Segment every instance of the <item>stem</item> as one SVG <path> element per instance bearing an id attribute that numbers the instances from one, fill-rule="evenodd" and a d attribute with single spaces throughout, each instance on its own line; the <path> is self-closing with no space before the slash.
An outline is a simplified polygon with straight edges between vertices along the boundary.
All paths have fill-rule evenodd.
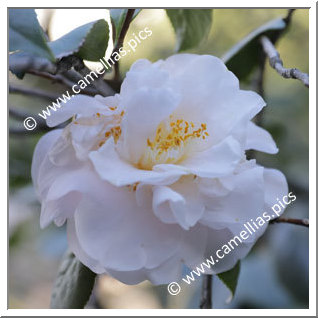
<path id="1" fill-rule="evenodd" d="M 213 276 L 211 275 L 204 275 L 203 278 L 202 289 L 200 305 L 200 309 L 212 309 L 212 282 Z"/>
<path id="2" fill-rule="evenodd" d="M 268 37 L 264 36 L 262 36 L 260 40 L 264 50 L 269 59 L 269 63 L 272 68 L 280 75 L 285 78 L 289 78 L 296 79 L 300 80 L 306 87 L 309 87 L 309 75 L 300 71 L 299 69 L 295 68 L 285 68 L 278 52 Z"/>
<path id="3" fill-rule="evenodd" d="M 124 23 L 119 36 L 118 40 L 114 49 L 113 52 L 118 52 L 121 47 L 123 46 L 124 40 L 124 39 L 129 28 L 129 26 L 132 20 L 135 10 L 136 9 L 128 9 L 127 15 L 126 15 Z M 120 77 L 119 70 L 119 61 L 117 61 L 114 66 L 114 79 L 112 79 L 116 82 L 118 82 Z"/>
<path id="4" fill-rule="evenodd" d="M 30 70 L 26 72 L 29 74 L 30 74 L 53 81 L 64 85 L 70 88 L 76 83 L 70 80 L 64 76 L 60 74 L 56 75 L 51 74 L 46 72 L 41 72 L 33 70 Z M 96 95 L 98 92 L 94 89 L 90 87 L 85 87 L 81 92 L 81 94 L 92 96 Z"/>
<path id="5" fill-rule="evenodd" d="M 292 224 L 299 225 L 307 227 L 309 227 L 309 220 L 307 219 L 302 219 L 284 218 L 281 217 L 270 221 L 271 224 L 276 223 L 287 223 Z"/>
<path id="6" fill-rule="evenodd" d="M 256 77 L 254 80 L 254 89 L 260 96 L 264 98 L 264 79 L 265 63 L 265 59 L 266 57 L 264 53 L 259 57 L 260 60 L 257 72 Z M 263 125 L 262 124 L 264 111 L 264 108 L 256 115 L 255 120 L 255 124 L 259 126 Z"/>
<path id="7" fill-rule="evenodd" d="M 9 85 L 9 93 L 14 93 L 26 95 L 30 96 L 34 96 L 50 100 L 54 100 L 58 98 L 58 96 L 42 90 L 30 88 L 21 87 L 10 84 Z"/>
<path id="8" fill-rule="evenodd" d="M 71 62 L 76 72 L 77 71 L 84 79 L 88 74 L 92 79 L 95 75 L 95 79 L 92 80 L 90 84 L 103 96 L 110 96 L 114 95 L 114 91 L 103 79 L 103 78 L 98 77 L 96 78 L 96 73 L 88 68 L 89 67 L 86 67 L 82 60 L 74 56 L 73 55 Z"/>

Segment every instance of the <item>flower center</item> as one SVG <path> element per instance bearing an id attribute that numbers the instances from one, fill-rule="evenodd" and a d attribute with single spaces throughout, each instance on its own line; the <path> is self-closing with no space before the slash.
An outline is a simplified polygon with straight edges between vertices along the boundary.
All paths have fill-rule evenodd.
<path id="1" fill-rule="evenodd" d="M 147 148 L 144 154 L 138 163 L 138 167 L 144 169 L 151 170 L 154 165 L 159 164 L 177 163 L 180 160 L 187 154 L 194 142 L 198 141 L 198 139 L 205 140 L 209 135 L 207 131 L 206 123 L 201 123 L 198 127 L 192 122 L 185 121 L 181 119 L 178 119 L 174 121 L 164 122 L 160 123 L 156 131 L 156 134 L 153 140 L 147 139 Z"/>

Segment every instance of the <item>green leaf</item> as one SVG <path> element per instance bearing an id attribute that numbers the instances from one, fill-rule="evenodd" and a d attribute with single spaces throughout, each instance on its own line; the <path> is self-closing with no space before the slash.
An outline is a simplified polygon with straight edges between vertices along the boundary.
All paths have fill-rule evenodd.
<path id="1" fill-rule="evenodd" d="M 9 51 L 12 52 L 17 51 L 24 52 L 41 57 L 42 57 L 54 62 L 55 58 L 52 52 L 47 44 L 45 35 L 37 19 L 34 9 L 9 9 Z"/>
<path id="2" fill-rule="evenodd" d="M 258 65 L 259 61 L 260 54 L 262 54 L 262 48 L 259 42 L 259 38 L 264 35 L 268 37 L 273 41 L 275 41 L 280 33 L 286 27 L 286 23 L 283 18 L 279 18 L 271 21 L 254 30 L 239 42 L 231 48 L 228 52 L 223 55 L 222 59 L 226 64 L 229 69 L 241 80 L 246 79 L 248 75 L 252 72 L 255 66 Z"/>
<path id="3" fill-rule="evenodd" d="M 81 263 L 80 263 L 72 253 L 68 251 L 65 255 L 60 266 L 58 275 L 53 288 L 51 299 L 51 308 L 56 309 L 83 309 L 89 298 L 94 285 L 96 274 Z"/>
<path id="4" fill-rule="evenodd" d="M 119 36 L 121 31 L 128 12 L 128 9 L 110 9 L 110 15 L 114 30 L 113 31 L 113 38 L 114 46 L 116 46 Z M 132 19 L 132 20 L 140 13 L 141 9 L 135 9 Z"/>
<path id="5" fill-rule="evenodd" d="M 18 53 L 10 54 L 9 57 L 9 70 L 14 74 L 20 79 L 22 79 L 27 71 L 31 69 L 42 72 L 47 72 L 52 74 L 56 74 L 56 65 L 45 58 L 32 55 L 27 53 L 19 52 Z"/>
<path id="6" fill-rule="evenodd" d="M 97 61 L 104 57 L 107 48 L 109 37 L 109 28 L 108 24 L 105 20 L 101 19 L 100 20 L 94 21 L 81 26 L 75 29 L 58 39 L 49 43 L 50 47 L 57 58 L 60 58 L 72 55 L 75 55 L 79 57 L 84 60 L 93 61 Z"/>
<path id="7" fill-rule="evenodd" d="M 237 285 L 239 275 L 240 271 L 240 261 L 238 261 L 234 268 L 233 268 L 230 270 L 217 275 L 222 282 L 228 287 L 231 292 L 231 296 L 233 297 L 235 293 Z"/>
<path id="8" fill-rule="evenodd" d="M 212 23 L 212 9 L 166 9 L 166 12 L 171 22 L 176 34 L 177 40 L 176 47 L 176 51 L 182 51 L 190 49 L 200 45 L 204 41 L 208 38 Z"/>

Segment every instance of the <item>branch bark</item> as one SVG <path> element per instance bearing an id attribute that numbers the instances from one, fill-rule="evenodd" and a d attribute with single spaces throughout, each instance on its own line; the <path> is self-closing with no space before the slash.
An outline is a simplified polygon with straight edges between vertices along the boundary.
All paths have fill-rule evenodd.
<path id="1" fill-rule="evenodd" d="M 287 223 L 292 224 L 299 225 L 307 227 L 309 227 L 309 220 L 307 219 L 302 219 L 284 218 L 281 217 L 270 221 L 271 224 L 276 223 Z"/>
<path id="2" fill-rule="evenodd" d="M 200 305 L 200 309 L 212 309 L 212 282 L 213 276 L 211 275 L 204 275 L 203 278 L 202 289 Z"/>
<path id="3" fill-rule="evenodd" d="M 21 94 L 30 96 L 34 96 L 50 100 L 55 100 L 59 97 L 56 94 L 37 89 L 29 88 L 22 87 L 11 84 L 9 84 L 9 93 L 17 94 Z"/>
<path id="4" fill-rule="evenodd" d="M 60 74 L 56 75 L 51 74 L 46 72 L 41 72 L 33 70 L 28 70 L 27 73 L 30 74 L 56 82 L 64 85 L 70 88 L 74 85 L 76 84 L 76 83 L 72 81 L 65 76 Z M 91 87 L 85 87 L 81 92 L 81 94 L 92 96 L 96 95 L 98 93 L 97 90 Z"/>
<path id="5" fill-rule="evenodd" d="M 126 34 L 129 28 L 129 26 L 132 20 L 135 10 L 136 9 L 128 9 L 128 11 L 119 36 L 118 40 L 114 49 L 113 48 L 113 53 L 116 52 L 120 51 L 119 50 L 123 45 Z M 116 82 L 120 81 L 119 80 L 120 75 L 119 74 L 119 61 L 115 63 L 114 68 L 114 77 L 113 81 Z"/>
<path id="6" fill-rule="evenodd" d="M 115 94 L 115 92 L 103 79 L 98 77 L 99 78 L 95 78 L 95 80 L 90 83 L 102 96 L 111 96 Z M 91 73 L 92 71 L 83 64 L 85 63 L 81 62 L 83 63 L 80 67 L 75 68 L 75 69 L 83 78 Z"/>
<path id="7" fill-rule="evenodd" d="M 308 74 L 301 72 L 299 69 L 295 68 L 285 68 L 278 52 L 275 47 L 269 39 L 268 37 L 264 36 L 260 37 L 260 41 L 263 47 L 264 52 L 265 52 L 269 59 L 269 63 L 272 68 L 275 69 L 278 74 L 285 78 L 291 78 L 300 80 L 307 87 L 309 87 L 309 78 Z"/>

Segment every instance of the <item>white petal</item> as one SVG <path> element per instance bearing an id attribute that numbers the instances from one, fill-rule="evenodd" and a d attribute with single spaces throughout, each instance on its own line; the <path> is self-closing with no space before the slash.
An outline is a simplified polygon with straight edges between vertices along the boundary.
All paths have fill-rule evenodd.
<path id="1" fill-rule="evenodd" d="M 98 200 L 87 197 L 82 200 L 74 216 L 79 242 L 85 252 L 99 261 L 107 270 L 126 271 L 131 271 L 139 269 L 143 267 L 151 268 L 159 266 L 163 262 L 174 254 L 179 244 L 182 231 L 180 227 L 173 225 L 168 225 L 161 222 L 155 217 L 151 211 L 151 207 L 138 207 L 136 202 L 134 193 L 126 188 L 117 188 L 109 186 L 103 189 L 104 193 L 104 197 Z"/>
<path id="2" fill-rule="evenodd" d="M 147 139 L 152 140 L 155 136 L 157 128 L 160 122 L 169 117 L 169 116 L 177 106 L 180 100 L 178 96 L 168 88 L 140 88 L 130 94 L 130 96 L 122 100 L 125 106 L 126 111 L 123 117 L 121 126 L 122 132 L 122 137 L 121 137 L 117 147 L 122 155 L 127 160 L 135 164 L 137 164 L 147 147 Z"/>
<path id="3" fill-rule="evenodd" d="M 184 232 L 184 236 L 182 242 L 179 247 L 178 251 L 173 256 L 158 267 L 150 270 L 148 270 L 148 278 L 152 283 L 156 285 L 163 284 L 167 284 L 174 281 L 178 282 L 181 278 L 182 270 L 185 265 L 191 268 L 205 261 L 204 255 L 205 255 L 208 233 L 207 228 L 199 225 L 196 225 L 189 230 Z"/>
<path id="4" fill-rule="evenodd" d="M 236 140 L 231 137 L 228 137 L 223 141 L 207 150 L 199 152 L 192 157 L 185 159 L 181 165 L 191 170 L 192 173 L 198 176 L 203 177 L 219 177 L 227 175 L 233 172 L 237 164 L 241 159 L 243 154 L 241 150 L 240 146 Z"/>
<path id="5" fill-rule="evenodd" d="M 265 198 L 266 208 L 267 211 L 272 211 L 271 208 L 273 205 L 278 203 L 278 199 L 282 202 L 283 197 L 287 195 L 288 193 L 288 186 L 286 178 L 281 172 L 275 169 L 269 169 L 265 168 L 264 171 Z M 282 214 L 284 209 L 279 213 Z"/>
<path id="6" fill-rule="evenodd" d="M 165 186 L 155 186 L 153 190 L 153 209 L 155 214 L 162 222 L 170 224 L 176 223 L 176 219 L 171 209 L 170 202 L 180 202 L 184 204 L 185 204 L 185 199 L 178 193 L 174 191 L 170 188 Z M 183 224 L 185 223 L 181 222 L 183 226 Z"/>
<path id="7" fill-rule="evenodd" d="M 81 199 L 81 194 L 74 192 L 69 192 L 61 197 L 57 200 L 43 200 L 41 206 L 40 225 L 42 229 L 49 225 L 54 219 L 54 221 L 58 220 L 58 227 L 62 225 L 67 217 L 71 217 L 78 205 Z"/>
<path id="8" fill-rule="evenodd" d="M 216 263 L 210 268 L 210 270 L 205 267 L 205 274 L 217 274 L 232 269 L 238 261 L 246 256 L 252 247 L 254 242 L 247 242 L 242 239 L 242 243 L 238 243 L 238 247 L 234 244 L 236 243 L 232 243 L 233 249 L 231 249 L 230 253 L 226 254 L 222 250 L 222 248 L 225 244 L 228 245 L 228 242 L 233 239 L 233 233 L 226 229 L 218 230 L 209 230 L 208 234 L 207 243 L 205 254 L 205 259 L 211 259 L 211 255 Z M 218 258 L 215 253 L 221 248 L 220 256 L 224 258 Z"/>
<path id="9" fill-rule="evenodd" d="M 47 154 L 52 146 L 57 140 L 60 137 L 62 130 L 58 129 L 50 132 L 49 132 L 42 137 L 41 137 L 36 146 L 34 151 L 32 163 L 31 172 L 33 183 L 35 186 L 37 193 L 39 188 L 38 183 L 38 177 L 40 169 L 41 166 L 44 161 Z"/>
<path id="10" fill-rule="evenodd" d="M 186 174 L 185 170 L 178 169 L 161 172 L 146 170 L 142 170 L 135 167 L 129 163 L 121 159 L 115 149 L 113 139 L 109 139 L 98 151 L 91 152 L 89 156 L 97 172 L 103 180 L 105 180 L 116 186 L 120 186 L 131 185 L 140 182 L 148 184 L 167 184 L 172 183 L 179 179 L 180 176 Z"/>
<path id="11" fill-rule="evenodd" d="M 56 200 L 65 195 L 73 191 L 85 194 L 89 194 L 97 196 L 102 193 L 99 189 L 105 184 L 99 179 L 97 174 L 92 170 L 86 166 L 78 169 L 74 169 L 56 177 L 54 181 L 51 185 L 47 195 L 47 200 Z"/>
<path id="12" fill-rule="evenodd" d="M 69 247 L 76 257 L 86 266 L 96 273 L 99 274 L 105 273 L 105 269 L 104 268 L 97 260 L 92 258 L 86 254 L 84 250 L 81 247 L 79 243 L 76 231 L 75 225 L 74 218 L 69 218 L 67 222 L 67 235 L 68 243 Z"/>
<path id="13" fill-rule="evenodd" d="M 154 213 L 164 222 L 169 223 L 177 223 L 186 230 L 195 225 L 202 216 L 205 208 L 199 193 L 197 185 L 194 181 L 192 175 L 191 177 L 183 178 L 169 187 L 165 186 L 158 186 L 154 187 L 153 204 Z"/>
<path id="14" fill-rule="evenodd" d="M 104 187 L 105 183 L 99 179 L 97 174 L 87 166 L 85 167 L 81 167 L 77 169 L 71 170 L 61 174 L 56 174 L 53 182 L 49 185 L 47 194 L 45 196 L 42 202 L 41 217 L 41 227 L 46 227 L 52 220 L 56 221 L 61 225 L 63 224 L 65 219 L 72 216 L 80 202 L 84 194 L 88 194 L 97 200 L 99 196 L 103 196 L 104 194 L 101 189 Z"/>
<path id="15" fill-rule="evenodd" d="M 249 149 L 253 149 L 264 152 L 272 154 L 276 154 L 278 151 L 278 149 L 271 135 L 264 129 L 260 127 L 259 127 L 252 122 L 249 122 L 247 130 L 247 137 L 245 149 L 247 150 Z"/>
<path id="16" fill-rule="evenodd" d="M 254 220 L 263 213 L 264 203 L 264 181 L 263 177 L 264 169 L 261 167 L 254 167 L 256 168 L 246 170 L 232 177 L 232 181 L 234 185 L 233 189 L 226 197 L 206 197 L 205 202 L 207 205 L 207 209 L 205 214 L 200 222 L 212 228 L 218 229 L 227 228 L 231 229 L 234 233 L 238 234 L 243 227 L 244 224 L 252 219 Z"/>
<path id="17" fill-rule="evenodd" d="M 168 85 L 166 85 L 169 78 L 169 74 L 166 70 L 161 70 L 156 63 L 152 64 L 148 60 L 140 59 L 133 64 L 130 69 L 126 74 L 126 76 L 121 86 L 120 95 L 126 105 L 127 98 L 130 99 L 133 93 L 138 90 L 142 87 L 147 88 L 163 88 Z"/>
<path id="18" fill-rule="evenodd" d="M 79 114 L 87 116 L 91 116 L 97 112 L 101 112 L 101 113 L 107 109 L 106 104 L 103 104 L 99 99 L 85 95 L 74 95 L 70 100 L 65 103 L 60 103 L 61 107 L 55 111 L 51 110 L 50 115 L 46 120 L 49 127 L 52 127 L 60 124 L 71 118 L 73 115 Z M 104 102 L 107 102 L 106 98 Z"/>

